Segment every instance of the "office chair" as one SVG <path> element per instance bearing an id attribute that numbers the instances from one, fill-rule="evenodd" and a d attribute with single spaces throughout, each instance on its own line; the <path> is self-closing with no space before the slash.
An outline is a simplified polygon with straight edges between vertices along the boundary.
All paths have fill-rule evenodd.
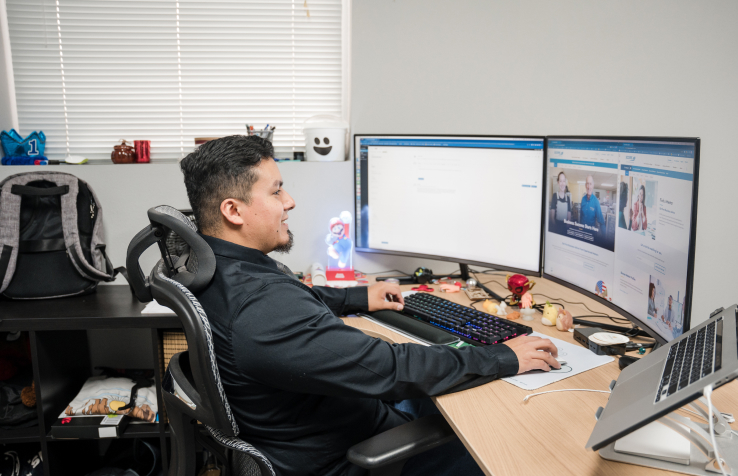
<path id="1" fill-rule="evenodd" d="M 172 357 L 162 382 L 162 393 L 170 425 L 172 455 L 170 461 L 169 476 L 195 476 L 197 443 L 214 453 L 226 469 L 226 475 L 277 476 L 269 461 L 258 449 L 239 438 L 239 427 L 233 415 L 219 376 L 212 335 L 207 315 L 193 294 L 208 285 L 215 271 L 215 256 L 205 240 L 197 234 L 197 226 L 175 208 L 164 205 L 149 209 L 148 214 L 150 224 L 136 235 L 129 244 L 126 261 L 131 288 L 142 303 L 156 300 L 174 311 L 182 323 L 189 349 Z M 456 435 L 441 415 L 431 415 L 405 424 L 382 433 L 351 447 L 346 455 L 349 461 L 368 470 L 371 476 L 399 476 L 408 458 L 456 439 Z M 142 253 L 154 243 L 158 245 L 162 256 L 148 277 L 144 276 L 138 261 Z M 173 232 L 188 246 L 177 246 L 177 250 L 168 248 Z"/>

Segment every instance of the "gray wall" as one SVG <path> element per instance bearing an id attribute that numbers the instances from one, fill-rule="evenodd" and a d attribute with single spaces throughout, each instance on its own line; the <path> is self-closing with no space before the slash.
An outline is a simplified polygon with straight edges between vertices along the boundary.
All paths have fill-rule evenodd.
<path id="1" fill-rule="evenodd" d="M 352 133 L 555 134 L 583 134 L 697 136 L 702 138 L 698 224 L 693 313 L 694 322 L 703 320 L 714 308 L 738 302 L 738 254 L 734 246 L 738 232 L 733 190 L 738 174 L 737 145 L 738 129 L 738 1 L 561 1 L 549 2 L 525 0 L 516 2 L 412 0 L 360 0 L 353 2 Z"/>
<path id="2" fill-rule="evenodd" d="M 125 164 L 47 166 L 45 170 L 71 173 L 88 182 L 96 193 L 102 206 L 109 257 L 115 266 L 124 266 L 127 247 L 133 236 L 149 223 L 145 211 L 156 205 L 167 204 L 180 209 L 190 208 L 179 167 L 177 163 Z M 279 163 L 285 189 L 295 198 L 296 208 L 289 215 L 289 225 L 295 236 L 295 245 L 292 252 L 286 255 L 272 255 L 295 271 L 307 271 L 312 262 L 321 261 L 325 265 L 327 258 L 324 239 L 328 232 L 329 220 L 344 210 L 353 210 L 353 163 L 348 161 L 332 163 L 311 162 Z M 398 268 L 408 272 L 424 263 L 408 258 L 395 259 L 384 255 L 360 255 L 355 258 L 355 268 L 369 272 Z M 141 259 L 141 266 L 146 274 L 152 269 L 159 255 L 156 247 L 151 247 Z M 40 170 L 32 166 L 0 166 L 0 180 L 12 174 Z M 439 266 L 454 270 L 454 265 L 444 263 Z M 125 284 L 124 279 L 119 277 L 114 284 Z"/>

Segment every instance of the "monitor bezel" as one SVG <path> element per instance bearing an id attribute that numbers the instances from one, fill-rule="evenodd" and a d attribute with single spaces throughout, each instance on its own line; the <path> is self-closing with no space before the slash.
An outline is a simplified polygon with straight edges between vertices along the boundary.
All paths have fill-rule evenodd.
<path id="1" fill-rule="evenodd" d="M 701 139 L 697 137 L 630 136 L 583 136 L 548 135 L 546 145 L 552 140 L 606 140 L 623 141 L 682 142 L 694 144 L 695 152 L 693 179 L 691 221 L 690 236 L 688 249 L 687 278 L 684 303 L 684 319 L 682 335 L 691 329 L 691 310 L 693 297 L 694 267 L 696 243 L 697 209 L 699 177 L 700 151 L 700 145 Z M 545 231 L 546 227 L 545 216 L 542 225 L 542 231 L 544 235 L 541 266 L 543 278 L 553 281 L 563 286 L 581 293 L 601 304 L 615 311 L 649 334 L 660 344 L 665 344 L 669 342 L 648 326 L 639 318 L 617 305 L 598 296 L 594 292 L 580 287 L 560 278 L 546 273 L 545 266 Z M 548 184 L 548 162 L 544 168 L 546 191 Z"/>
<path id="2" fill-rule="evenodd" d="M 528 276 L 540 277 L 542 273 L 544 244 L 545 196 L 545 190 L 541 195 L 540 215 L 541 223 L 540 227 L 538 269 L 532 270 L 507 266 L 479 261 L 461 259 L 453 257 L 406 252 L 355 247 L 355 251 L 367 253 L 383 254 L 444 261 L 488 268 L 522 274 Z M 354 171 L 353 177 L 354 191 L 353 209 L 355 214 L 357 209 L 357 189 L 360 185 L 357 181 L 357 138 L 370 137 L 416 137 L 423 138 L 427 137 L 450 138 L 492 138 L 530 139 L 543 141 L 543 151 L 542 184 L 545 184 L 547 157 L 547 137 L 536 135 L 503 135 L 499 134 L 491 135 L 466 134 L 372 134 L 361 133 L 353 135 L 353 141 L 352 146 L 353 154 L 352 158 Z M 354 242 L 358 244 L 357 233 L 357 227 L 354 227 Z"/>

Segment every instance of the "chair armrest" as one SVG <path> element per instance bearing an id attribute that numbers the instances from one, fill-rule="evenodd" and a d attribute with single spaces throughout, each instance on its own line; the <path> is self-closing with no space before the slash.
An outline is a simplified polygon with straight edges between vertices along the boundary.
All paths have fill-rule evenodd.
<path id="1" fill-rule="evenodd" d="M 374 469 L 401 461 L 454 440 L 457 436 L 441 414 L 437 414 L 424 417 L 383 432 L 351 447 L 347 453 L 347 459 L 352 463 L 366 469 Z"/>

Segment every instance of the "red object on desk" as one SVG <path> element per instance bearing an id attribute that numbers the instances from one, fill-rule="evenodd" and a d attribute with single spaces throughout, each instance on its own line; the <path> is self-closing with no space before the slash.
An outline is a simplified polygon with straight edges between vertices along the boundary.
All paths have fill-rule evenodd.
<path id="1" fill-rule="evenodd" d="M 428 285 L 422 284 L 417 287 L 411 289 L 414 291 L 429 292 L 434 292 L 434 289 L 427 286 Z"/>
<path id="2" fill-rule="evenodd" d="M 134 140 L 135 155 L 135 163 L 150 163 L 150 140 Z"/>

